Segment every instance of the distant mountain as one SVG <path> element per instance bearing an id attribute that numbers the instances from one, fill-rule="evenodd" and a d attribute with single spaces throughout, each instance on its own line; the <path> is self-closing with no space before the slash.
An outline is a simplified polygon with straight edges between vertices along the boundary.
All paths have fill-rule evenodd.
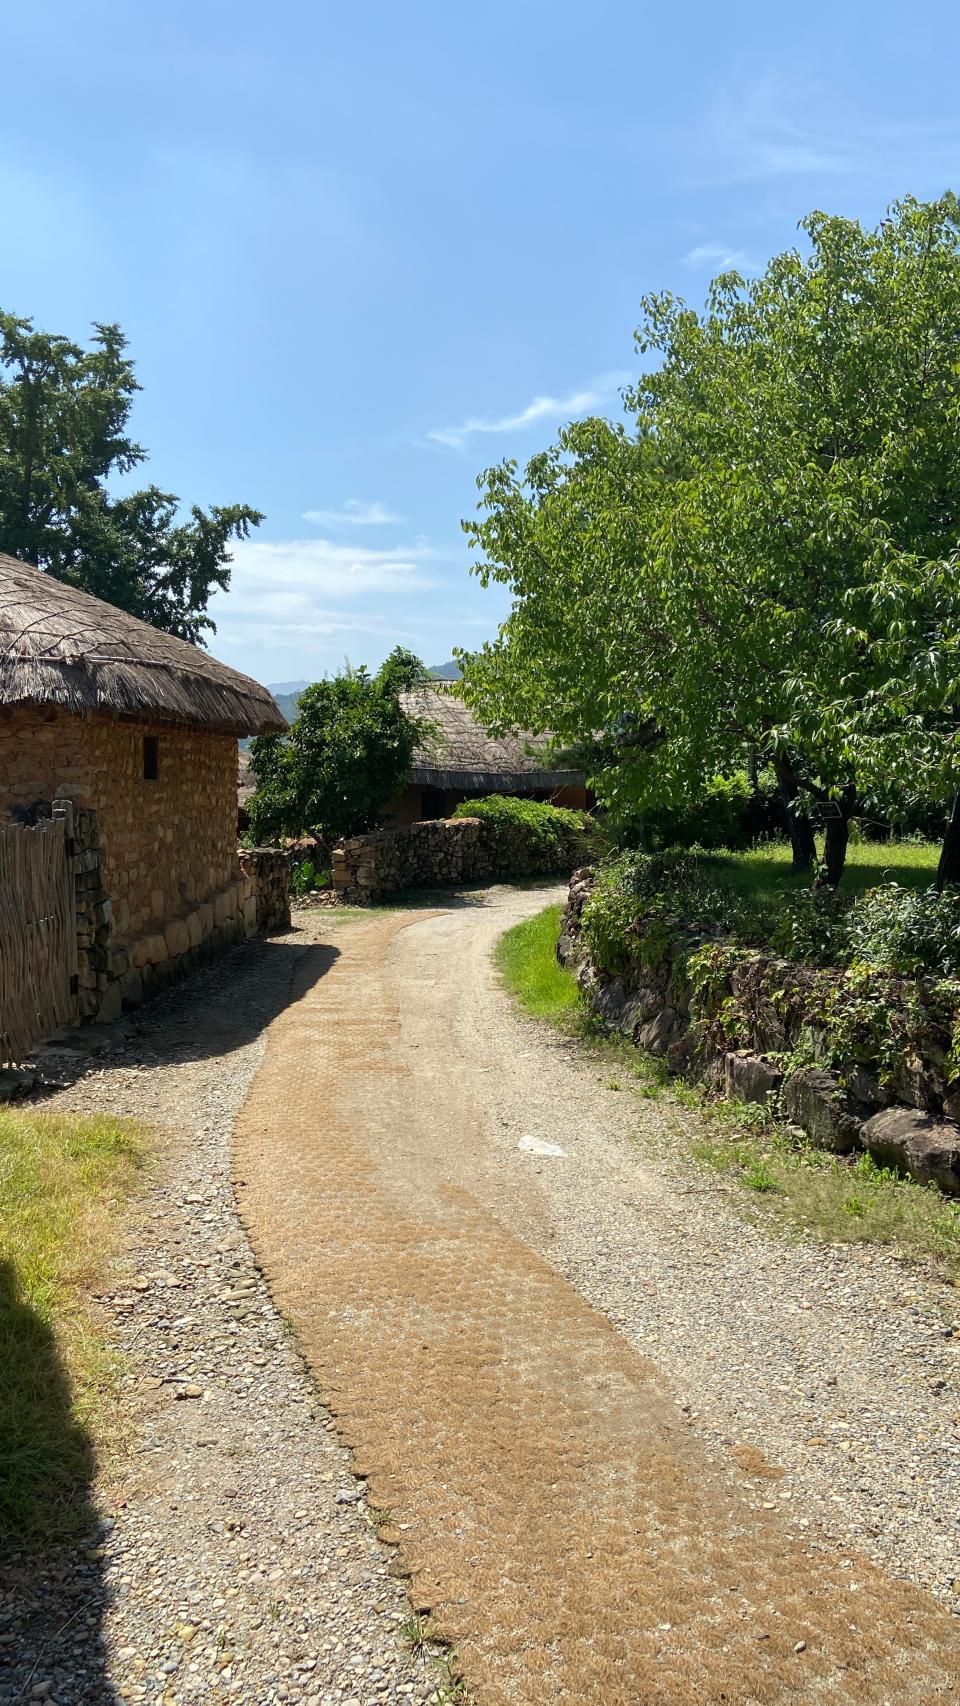
<path id="1" fill-rule="evenodd" d="M 289 724 L 294 719 L 297 713 L 297 707 L 300 694 L 309 683 L 304 682 L 297 684 L 288 684 L 286 691 L 276 687 L 270 688 L 281 712 Z"/>
<path id="2" fill-rule="evenodd" d="M 429 666 L 427 672 L 430 677 L 440 680 L 455 681 L 461 679 L 461 670 L 455 662 L 451 661 L 446 663 L 434 666 Z"/>

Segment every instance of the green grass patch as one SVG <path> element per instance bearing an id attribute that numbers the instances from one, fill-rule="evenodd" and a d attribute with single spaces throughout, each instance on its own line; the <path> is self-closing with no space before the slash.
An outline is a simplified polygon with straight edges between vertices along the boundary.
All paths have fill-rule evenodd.
<path id="1" fill-rule="evenodd" d="M 724 1102 L 710 1104 L 704 1099 L 705 1134 L 690 1145 L 695 1159 L 731 1178 L 749 1192 L 770 1197 L 769 1214 L 789 1228 L 832 1242 L 860 1242 L 889 1247 L 906 1256 L 932 1261 L 954 1282 L 960 1281 L 960 1207 L 933 1186 L 921 1186 L 876 1163 L 866 1154 L 854 1159 L 833 1156 L 783 1132 L 771 1124 L 764 1130 L 742 1130 L 743 1105 Z"/>
<path id="2" fill-rule="evenodd" d="M 115 1246 L 120 1209 L 134 1187 L 145 1156 L 145 1143 L 136 1126 L 116 1120 L 0 1109 L 0 1410 L 0 1532 L 21 1541 L 48 1540 L 89 1524 L 86 1490 L 94 1467 L 94 1444 L 109 1443 L 121 1427 L 115 1362 L 93 1318 L 88 1292 L 92 1282 L 103 1270 Z"/>
<path id="3" fill-rule="evenodd" d="M 895 882 L 902 886 L 926 889 L 934 881 L 940 854 L 940 844 L 907 842 L 864 842 L 850 843 L 841 886 L 843 892 L 854 894 L 887 882 Z M 785 843 L 768 843 L 750 850 L 741 852 L 713 852 L 707 857 L 731 887 L 743 898 L 775 898 L 810 887 L 810 873 L 792 870 L 790 846 Z"/>
<path id="4" fill-rule="evenodd" d="M 575 979 L 556 959 L 556 949 L 563 909 L 558 903 L 507 930 L 496 945 L 495 956 L 506 986 L 522 1008 L 531 1016 L 569 1024 L 581 1009 L 581 998 Z"/>

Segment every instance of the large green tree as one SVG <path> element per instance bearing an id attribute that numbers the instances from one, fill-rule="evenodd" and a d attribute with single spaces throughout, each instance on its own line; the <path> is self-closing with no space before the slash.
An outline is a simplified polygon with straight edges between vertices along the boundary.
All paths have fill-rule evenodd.
<path id="1" fill-rule="evenodd" d="M 946 807 L 960 780 L 953 648 L 949 558 L 960 535 L 960 259 L 956 198 L 902 202 L 875 231 L 816 213 L 804 222 L 809 250 L 781 255 L 749 286 L 733 273 L 716 280 L 702 316 L 669 295 L 647 298 L 639 348 L 657 357 L 625 400 L 637 423 L 632 433 L 589 422 L 564 433 L 555 449 L 532 461 L 522 482 L 508 463 L 483 478 L 483 519 L 466 527 L 484 556 L 480 573 L 512 587 L 515 605 L 497 643 L 466 664 L 467 692 L 482 715 L 572 732 L 578 681 L 584 681 L 582 730 L 609 730 L 628 762 L 614 772 L 643 798 L 691 787 L 726 752 L 746 748 L 774 760 L 788 801 L 814 804 L 827 822 L 830 877 L 840 876 L 849 817 L 890 792 L 892 751 L 900 774 L 933 790 Z"/>
<path id="2" fill-rule="evenodd" d="M 247 535 L 263 516 L 245 503 L 191 510 L 189 520 L 179 519 L 178 498 L 154 485 L 131 492 L 117 491 L 115 482 L 145 460 L 146 451 L 127 434 L 130 406 L 138 387 L 122 333 L 116 325 L 96 325 L 89 350 L 63 337 L 36 331 L 30 321 L 0 313 L 0 549 L 172 633 L 196 642 L 213 624 L 205 612 L 212 593 L 229 585 L 230 541 Z"/>
<path id="3" fill-rule="evenodd" d="M 251 766 L 257 785 L 249 805 L 252 832 L 260 840 L 311 833 L 330 848 L 342 837 L 363 833 L 377 825 L 383 805 L 404 788 L 416 747 L 427 726 L 424 721 L 410 716 L 401 705 L 400 694 L 424 678 L 423 666 L 409 651 L 397 647 L 374 677 L 363 668 L 347 668 L 340 675 L 311 684 L 299 697 L 297 715 L 287 734 L 262 736 L 250 742 Z"/>

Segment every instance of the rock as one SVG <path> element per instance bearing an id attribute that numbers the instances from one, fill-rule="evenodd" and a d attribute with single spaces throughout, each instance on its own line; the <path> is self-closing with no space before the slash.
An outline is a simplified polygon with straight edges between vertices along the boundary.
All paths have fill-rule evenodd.
<path id="1" fill-rule="evenodd" d="M 0 1073 L 0 1103 L 9 1102 L 21 1095 L 25 1095 L 35 1086 L 36 1076 L 33 1072 L 12 1068 L 1 1068 Z"/>
<path id="2" fill-rule="evenodd" d="M 725 1093 L 731 1099 L 749 1103 L 766 1104 L 770 1097 L 778 1092 L 783 1081 L 783 1073 L 769 1061 L 756 1054 L 735 1051 L 726 1054 L 723 1061 Z"/>
<path id="3" fill-rule="evenodd" d="M 659 1013 L 640 1029 L 636 1039 L 640 1047 L 656 1055 L 663 1055 L 673 1045 L 679 1042 L 688 1027 L 688 1021 L 677 1010 L 670 1006 L 665 1006 Z"/>
<path id="4" fill-rule="evenodd" d="M 893 1099 L 892 1093 L 882 1086 L 878 1077 L 861 1064 L 857 1064 L 853 1069 L 844 1075 L 848 1092 L 853 1101 L 863 1109 L 866 1117 L 872 1112 L 889 1105 Z"/>
<path id="5" fill-rule="evenodd" d="M 836 1074 L 819 1068 L 800 1068 L 787 1079 L 782 1091 L 784 1114 L 803 1128 L 816 1145 L 836 1153 L 846 1153 L 856 1148 L 860 1140 L 861 1122 L 846 1109 L 843 1089 Z"/>
<path id="6" fill-rule="evenodd" d="M 954 1085 L 946 1094 L 943 1101 L 943 1114 L 949 1119 L 960 1122 L 960 1086 Z"/>
<path id="7" fill-rule="evenodd" d="M 934 1068 L 919 1061 L 901 1062 L 893 1078 L 892 1087 L 896 1100 L 926 1112 L 933 1112 L 941 1107 L 945 1089 L 944 1079 Z"/>
<path id="8" fill-rule="evenodd" d="M 939 1121 L 924 1113 L 906 1108 L 892 1107 L 878 1112 L 862 1126 L 861 1139 L 864 1146 L 878 1163 L 897 1167 L 921 1183 L 936 1183 L 945 1193 L 960 1195 L 960 1126 L 951 1120 Z"/>

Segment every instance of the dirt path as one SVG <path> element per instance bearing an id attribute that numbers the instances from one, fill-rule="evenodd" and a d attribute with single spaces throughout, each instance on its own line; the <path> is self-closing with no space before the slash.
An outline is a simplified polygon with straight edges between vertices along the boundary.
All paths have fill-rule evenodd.
<path id="1" fill-rule="evenodd" d="M 293 1002 L 276 1020 L 238 1127 L 238 1185 L 243 1215 L 280 1306 L 290 1315 L 342 1434 L 413 1580 L 413 1599 L 454 1643 L 478 1699 L 498 1703 L 576 1702 L 928 1701 L 955 1696 L 960 1680 L 957 1624 L 928 1596 L 856 1552 L 831 1540 L 816 1470 L 809 1504 L 797 1473 L 792 1503 L 781 1497 L 781 1445 L 801 1450 L 790 1429 L 790 1393 L 771 1409 L 776 1460 L 745 1431 L 718 1452 L 730 1426 L 728 1386 L 710 1381 L 710 1359 L 731 1329 L 714 1311 L 724 1288 L 714 1233 L 696 1272 L 700 1210 L 630 1146 L 589 1075 L 510 1015 L 489 973 L 488 948 L 503 925 L 543 904 L 543 896 L 495 890 L 483 906 L 379 918 L 342 932 L 339 958 L 320 982 L 295 982 Z M 746 1258 L 729 1257 L 740 1289 L 777 1287 L 763 1334 L 750 1316 L 733 1350 L 737 1386 L 753 1396 L 752 1421 L 767 1413 L 758 1391 L 778 1385 L 786 1317 L 800 1296 L 838 1360 L 850 1354 L 844 1323 L 810 1293 L 819 1252 L 776 1249 L 773 1267 L 741 1228 Z M 671 1313 L 659 1245 L 689 1258 L 682 1307 L 697 1416 L 686 1414 L 670 1360 L 639 1355 L 647 1286 L 654 1325 Z M 832 1380 L 813 1351 L 807 1368 L 799 1334 L 789 1334 L 793 1376 Z M 872 1391 L 869 1333 L 854 1346 L 854 1379 Z M 523 1138 L 556 1143 L 564 1154 L 538 1160 Z M 875 1276 L 868 1268 L 850 1309 L 861 1312 Z M 719 1208 L 720 1238 L 739 1236 Z"/>

